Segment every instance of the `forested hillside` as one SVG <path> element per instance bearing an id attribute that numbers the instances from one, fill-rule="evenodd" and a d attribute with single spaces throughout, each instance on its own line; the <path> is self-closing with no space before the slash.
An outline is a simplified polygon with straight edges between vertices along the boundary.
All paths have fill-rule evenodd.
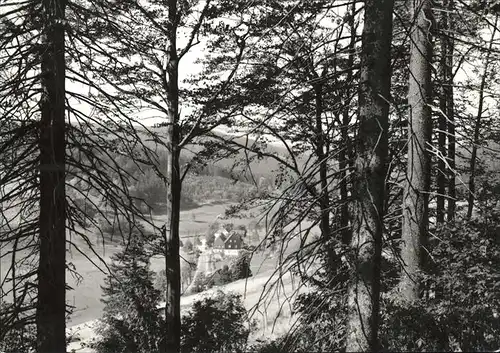
<path id="1" fill-rule="evenodd" d="M 83 353 L 260 352 L 496 351 L 500 346 L 500 125 L 497 117 L 500 104 L 500 6 L 496 1 L 444 0 L 4 0 L 0 4 L 0 352 L 66 353 L 68 346 Z M 267 268 L 253 283 L 262 292 L 249 308 L 243 296 L 247 285 L 240 281 L 231 286 L 237 293 L 212 292 L 204 298 L 188 298 L 184 286 L 200 291 L 249 276 L 257 258 Z M 88 329 L 93 342 L 81 341 L 77 349 L 67 321 L 76 316 L 95 319 Z M 181 312 L 181 296 L 191 309 Z M 279 322 L 279 335 L 271 330 Z"/>
<path id="2" fill-rule="evenodd" d="M 183 181 L 181 197 L 181 208 L 191 208 L 203 204 L 216 202 L 242 202 L 261 197 L 275 189 L 274 183 L 277 172 L 266 168 L 266 172 L 262 171 L 261 173 L 250 171 L 245 169 L 239 170 L 228 163 L 223 164 L 216 160 L 194 161 L 192 156 L 188 155 L 180 158 L 180 165 L 185 175 Z M 128 189 L 132 197 L 136 198 L 138 203 L 145 213 L 149 207 L 154 211 L 158 211 L 167 201 L 165 197 L 168 189 L 162 176 L 166 172 L 161 170 L 166 163 L 168 156 L 164 150 L 163 152 L 158 152 L 158 158 L 151 164 L 131 161 L 127 156 L 117 155 L 113 159 L 121 166 L 121 170 L 128 175 Z"/>

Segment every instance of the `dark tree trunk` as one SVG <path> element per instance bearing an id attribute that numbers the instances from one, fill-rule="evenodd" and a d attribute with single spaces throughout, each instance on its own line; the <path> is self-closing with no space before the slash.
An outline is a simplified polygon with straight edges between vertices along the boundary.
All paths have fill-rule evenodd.
<path id="1" fill-rule="evenodd" d="M 344 108 L 342 115 L 341 142 L 339 157 L 340 180 L 339 182 L 341 207 L 340 214 L 340 221 L 342 244 L 348 246 L 352 239 L 352 233 L 349 224 L 350 215 L 349 213 L 348 190 L 349 186 L 348 175 L 349 160 L 351 159 L 351 141 L 349 135 L 350 115 L 351 89 L 346 89 L 345 95 Z M 356 31 L 355 26 L 355 17 L 356 9 L 354 3 L 351 7 L 351 15 L 349 20 L 350 34 L 349 53 L 347 61 L 347 67 L 351 68 L 348 72 L 346 77 L 347 87 L 351 87 L 350 84 L 353 78 L 353 68 L 355 52 Z"/>
<path id="2" fill-rule="evenodd" d="M 180 151 L 179 146 L 180 141 L 179 120 L 179 102 L 178 69 L 179 60 L 177 52 L 177 29 L 179 18 L 177 7 L 177 0 L 168 0 L 169 23 L 167 30 L 169 34 L 168 43 L 168 56 L 166 61 L 168 118 L 167 139 L 170 154 L 167 169 L 167 178 L 169 185 L 169 193 L 167 197 L 167 203 L 170 216 L 166 225 L 165 247 L 166 277 L 166 305 L 165 309 L 166 323 L 166 335 L 165 346 L 168 353 L 178 353 L 180 349 L 180 298 L 181 294 L 180 281 L 180 259 L 179 252 L 180 236 L 179 231 L 181 184 L 181 176 L 179 162 Z"/>
<path id="3" fill-rule="evenodd" d="M 475 121 L 472 151 L 469 170 L 470 176 L 468 185 L 469 191 L 467 217 L 469 219 L 471 218 L 474 204 L 475 195 L 475 187 L 476 167 L 477 153 L 480 136 L 482 119 L 483 118 L 484 98 L 484 93 L 491 57 L 491 52 L 497 30 L 498 16 L 495 16 L 495 23 L 489 45 L 488 51 L 486 55 L 479 93 L 478 105 L 478 109 Z"/>
<path id="4" fill-rule="evenodd" d="M 328 157 L 325 151 L 325 139 L 322 122 L 323 106 L 323 84 L 317 84 L 314 86 L 315 98 L 315 114 L 316 134 L 317 138 L 316 143 L 316 154 L 319 164 L 319 169 L 320 185 L 321 189 L 318 194 L 319 198 L 320 212 L 320 229 L 322 237 L 325 242 L 329 241 L 331 236 L 330 223 L 330 199 L 328 189 Z M 331 244 L 327 244 L 328 263 L 332 266 L 334 259 L 334 254 L 332 250 Z"/>
<path id="5" fill-rule="evenodd" d="M 166 306 L 165 310 L 166 318 L 166 352 L 180 352 L 180 299 L 181 295 L 180 274 L 180 257 L 179 252 L 180 236 L 179 231 L 180 215 L 181 177 L 179 171 L 179 151 L 174 149 L 172 156 L 170 167 L 171 168 L 170 193 L 168 199 L 170 214 L 169 223 L 166 229 L 166 246 L 165 250 L 166 268 Z M 172 136 L 177 134 L 173 132 Z"/>
<path id="6" fill-rule="evenodd" d="M 432 18 L 432 13 L 430 0 L 411 0 L 411 17 L 414 23 L 411 32 L 409 90 L 408 99 L 410 107 L 408 138 L 408 155 L 406 180 L 403 202 L 402 248 L 401 253 L 403 268 L 400 286 L 402 297 L 409 301 L 417 300 L 421 294 L 419 275 L 424 263 L 423 248 L 426 244 L 428 221 L 428 204 L 430 185 L 430 156 L 428 149 L 432 136 L 432 125 L 430 105 L 432 101 L 431 74 L 432 47 L 430 39 L 430 25 Z"/>
<path id="7" fill-rule="evenodd" d="M 42 15 L 43 21 L 41 55 L 41 95 L 40 106 L 41 114 L 39 142 L 40 158 L 40 212 L 39 216 L 40 238 L 40 254 L 38 272 L 38 297 L 36 309 L 37 342 L 36 347 L 37 353 L 66 353 L 65 314 L 66 304 L 65 297 L 65 240 L 66 215 L 65 206 L 65 92 L 64 23 L 66 0 L 43 0 L 42 5 Z"/>
<path id="8" fill-rule="evenodd" d="M 387 170 L 388 138 L 388 123 L 391 73 L 390 64 L 391 57 L 392 23 L 393 0 L 366 0 L 365 5 L 365 15 L 362 42 L 359 97 L 359 121 L 355 168 L 355 174 L 356 210 L 353 222 L 352 248 L 353 256 L 353 277 L 348 290 L 348 320 L 346 346 L 348 352 L 376 351 L 380 349 L 378 341 L 380 286 L 380 275 L 385 185 Z"/>

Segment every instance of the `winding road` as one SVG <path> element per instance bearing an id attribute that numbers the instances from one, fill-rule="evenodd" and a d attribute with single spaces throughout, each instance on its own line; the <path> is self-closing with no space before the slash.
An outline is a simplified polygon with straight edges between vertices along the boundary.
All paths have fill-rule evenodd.
<path id="1" fill-rule="evenodd" d="M 205 274 L 209 272 L 212 272 L 216 269 L 211 260 L 212 255 L 212 251 L 208 250 L 201 253 L 198 259 L 196 271 L 190 284 L 184 291 L 183 295 L 189 295 L 191 292 L 194 285 L 201 274 Z"/>

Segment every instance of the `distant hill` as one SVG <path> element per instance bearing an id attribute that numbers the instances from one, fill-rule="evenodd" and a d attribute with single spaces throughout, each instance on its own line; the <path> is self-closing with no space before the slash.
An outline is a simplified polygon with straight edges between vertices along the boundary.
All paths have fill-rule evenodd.
<path id="1" fill-rule="evenodd" d="M 198 172 L 204 175 L 211 175 L 232 178 L 237 177 L 238 180 L 252 183 L 254 178 L 257 183 L 261 177 L 269 181 L 274 180 L 278 172 L 279 164 L 275 159 L 268 157 L 263 157 L 258 159 L 255 153 L 246 153 L 243 149 L 230 158 L 226 158 L 215 161 L 210 161 L 206 169 Z M 186 163 L 197 153 L 201 151 L 202 147 L 196 144 L 190 146 L 182 151 L 181 155 L 182 163 Z M 256 142 L 254 138 L 237 137 L 218 131 L 217 135 L 231 139 L 243 145 L 251 145 Z M 285 157 L 288 155 L 285 147 L 278 144 L 268 144 L 265 151 Z M 156 133 L 161 133 L 163 128 L 149 128 Z M 160 146 L 157 150 L 161 153 L 166 150 Z M 248 157 L 252 161 L 244 168 Z M 153 144 L 149 142 L 145 142 L 149 147 L 154 148 Z M 243 168 L 247 170 L 247 173 L 242 173 Z M 205 142 L 211 138 L 204 138 Z"/>

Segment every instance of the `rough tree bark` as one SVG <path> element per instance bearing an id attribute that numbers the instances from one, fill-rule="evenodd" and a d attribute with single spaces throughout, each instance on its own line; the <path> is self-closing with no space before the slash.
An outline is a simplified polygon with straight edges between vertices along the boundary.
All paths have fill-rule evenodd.
<path id="1" fill-rule="evenodd" d="M 41 118 L 39 132 L 40 169 L 39 173 L 40 191 L 40 211 L 39 216 L 40 238 L 40 254 L 38 270 L 38 298 L 36 309 L 37 340 L 36 349 L 37 353 L 66 353 L 65 314 L 66 305 L 65 260 L 65 231 L 66 227 L 65 192 L 65 66 L 64 24 L 66 0 L 43 0 L 41 6 L 42 27 L 41 32 L 42 43 L 40 48 L 41 64 L 41 93 L 40 104 Z"/>
<path id="2" fill-rule="evenodd" d="M 419 298 L 421 294 L 419 275 L 424 263 L 424 247 L 426 243 L 428 220 L 428 204 L 430 185 L 430 156 L 427 145 L 431 143 L 432 125 L 430 104 L 432 99 L 431 82 L 431 71 L 432 49 L 430 38 L 430 32 L 433 21 L 430 0 L 410 0 L 411 18 L 413 18 L 413 25 L 411 29 L 409 88 L 408 99 L 410 107 L 408 130 L 408 155 L 406 181 L 403 199 L 403 214 L 402 237 L 403 242 L 401 252 L 403 267 L 400 288 L 403 299 L 413 301 Z"/>
<path id="3" fill-rule="evenodd" d="M 379 351 L 378 335 L 380 284 L 380 274 L 385 186 L 387 168 L 388 140 L 388 124 L 391 71 L 390 67 L 391 53 L 393 0 L 366 0 L 365 5 L 365 15 L 362 41 L 359 98 L 359 123 L 355 167 L 356 212 L 353 221 L 352 247 L 353 253 L 353 277 L 348 290 L 348 320 L 346 350 L 350 352 Z"/>
<path id="4" fill-rule="evenodd" d="M 483 72 L 480 85 L 478 103 L 478 109 L 475 121 L 472 150 L 469 170 L 470 176 L 468 185 L 469 191 L 467 217 L 469 219 L 471 218 L 474 205 L 475 195 L 475 186 L 476 168 L 477 154 L 484 109 L 484 96 L 489 67 L 491 63 L 491 52 L 497 30 L 498 18 L 498 14 L 495 18 L 495 22 L 489 44 L 489 47 L 485 59 Z"/>
<path id="5" fill-rule="evenodd" d="M 167 197 L 167 202 L 169 213 L 165 231 L 166 299 L 165 313 L 166 319 L 166 333 L 165 348 L 168 353 L 180 352 L 180 298 L 181 294 L 180 281 L 180 261 L 179 250 L 180 236 L 179 231 L 181 187 L 181 177 L 179 161 L 180 151 L 179 145 L 180 141 L 179 128 L 179 102 L 178 69 L 179 60 L 177 50 L 177 30 L 179 18 L 177 6 L 177 0 L 169 0 L 167 5 L 169 18 L 167 31 L 169 35 L 168 42 L 168 57 L 165 65 L 168 117 L 168 123 L 166 136 L 170 154 L 167 169 L 167 180 L 169 188 L 169 193 Z"/>
<path id="6" fill-rule="evenodd" d="M 455 131 L 454 93 L 454 78 L 453 74 L 454 56 L 454 40 L 452 34 L 454 30 L 454 20 L 451 15 L 455 9 L 454 0 L 445 0 L 444 6 L 448 9 L 445 16 L 447 17 L 447 28 L 448 32 L 447 41 L 446 73 L 447 81 L 445 86 L 446 108 L 446 115 L 448 119 L 448 149 L 447 160 L 449 168 L 448 173 L 448 194 L 447 217 L 447 221 L 452 222 L 455 216 L 456 202 L 455 159 L 456 144 Z"/>

